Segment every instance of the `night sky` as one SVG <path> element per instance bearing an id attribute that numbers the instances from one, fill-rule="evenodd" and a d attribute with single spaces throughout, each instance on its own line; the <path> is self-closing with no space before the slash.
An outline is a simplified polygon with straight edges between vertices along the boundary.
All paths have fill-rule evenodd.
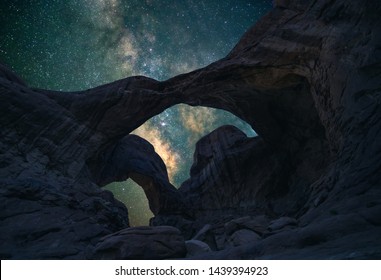
<path id="1" fill-rule="evenodd" d="M 172 1 L 136 0 L 0 0 L 0 62 L 6 64 L 24 79 L 30 86 L 55 90 L 68 91 L 81 90 L 93 87 L 132 75 L 143 75 L 161 80 L 205 66 L 223 57 L 232 49 L 244 32 L 272 8 L 272 0 L 212 0 L 204 1 L 182 0 Z M 188 178 L 196 141 L 204 135 L 224 124 L 232 124 L 244 131 L 249 136 L 255 136 L 254 132 L 249 125 L 227 112 L 208 108 L 177 105 L 155 117 L 133 132 L 151 142 L 166 164 L 171 182 L 177 187 Z M 126 182 L 113 183 L 107 187 L 129 208 L 131 225 L 147 224 L 152 214 L 148 209 L 147 201 L 141 188 L 130 180 Z"/>

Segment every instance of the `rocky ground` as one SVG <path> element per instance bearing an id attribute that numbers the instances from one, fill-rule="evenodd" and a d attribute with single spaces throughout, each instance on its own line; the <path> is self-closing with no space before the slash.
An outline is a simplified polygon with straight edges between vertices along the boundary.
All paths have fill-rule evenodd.
<path id="1" fill-rule="evenodd" d="M 275 1 L 273 10 L 247 32 L 227 57 L 204 68 L 160 82 L 144 77 L 131 77 L 82 92 L 64 93 L 31 88 L 3 65 L 0 69 L 0 258 L 5 259 L 155 259 L 178 258 L 215 259 L 381 259 L 381 116 L 381 5 L 379 1 L 299 0 L 295 1 Z M 235 127 L 225 125 L 199 140 L 197 145 L 190 177 L 178 190 L 169 183 L 165 166 L 148 141 L 128 134 L 153 116 L 178 103 L 206 106 L 228 110 L 252 125 L 259 137 L 249 139 Z M 149 227 L 129 228 L 127 208 L 101 187 L 110 182 L 125 180 L 134 179 L 145 191 L 154 216 Z"/>

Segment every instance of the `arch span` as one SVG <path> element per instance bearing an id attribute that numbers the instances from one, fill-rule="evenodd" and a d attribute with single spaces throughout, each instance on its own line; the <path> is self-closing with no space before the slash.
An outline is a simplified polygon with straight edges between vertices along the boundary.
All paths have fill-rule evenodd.
<path id="1" fill-rule="evenodd" d="M 317 145 L 322 154 L 328 154 L 325 132 L 316 109 L 310 86 L 310 77 L 306 77 L 299 68 L 288 66 L 262 66 L 248 60 L 236 59 L 233 51 L 228 57 L 201 69 L 161 82 L 145 77 L 131 77 L 82 92 L 64 94 L 50 91 L 44 93 L 65 108 L 92 132 L 86 151 L 87 165 L 95 181 L 101 185 L 114 181 L 121 181 L 120 174 L 134 178 L 137 182 L 145 185 L 145 191 L 150 202 L 150 207 L 155 215 L 162 212 L 192 215 L 186 202 L 172 185 L 152 176 L 157 170 L 148 168 L 149 173 L 134 172 L 132 163 L 123 163 L 124 173 L 104 172 L 105 165 L 111 152 L 122 148 L 130 146 L 131 137 L 127 135 L 152 117 L 177 104 L 183 103 L 192 106 L 205 106 L 229 111 L 251 125 L 269 150 L 275 149 L 283 151 L 278 157 L 286 157 L 309 145 Z M 271 189 L 258 191 L 264 197 L 272 196 L 273 190 L 287 187 L 275 185 Z M 320 175 L 313 173 L 301 185 L 308 185 Z M 293 168 L 297 168 L 299 159 L 292 163 Z M 154 199 L 157 188 L 162 194 Z M 266 189 L 268 184 L 265 184 L 258 189 Z M 109 174 L 105 178 L 99 174 Z"/>
<path id="2" fill-rule="evenodd" d="M 112 182 L 119 181 L 124 181 L 130 178 L 142 187 L 148 199 L 150 209 L 154 215 L 170 213 L 176 213 L 185 215 L 187 210 L 180 195 L 175 188 L 169 181 L 166 167 L 159 155 L 155 152 L 154 148 L 149 142 L 138 136 L 134 135 L 127 135 L 119 141 L 116 145 L 105 150 L 102 154 L 102 165 L 94 175 L 95 182 L 100 186 L 104 186 Z"/>
<path id="3" fill-rule="evenodd" d="M 111 190 L 120 201 L 124 202 L 129 210 L 129 215 L 131 224 L 147 225 L 152 215 L 152 208 L 157 215 L 160 204 L 156 198 L 163 194 L 152 178 L 162 176 L 155 181 L 170 183 L 177 188 L 190 177 L 190 171 L 194 160 L 196 144 L 201 138 L 223 125 L 234 125 L 250 137 L 257 135 L 248 124 L 226 111 L 203 107 L 193 107 L 186 105 L 175 105 L 149 120 L 131 133 L 145 139 L 152 144 L 157 155 L 152 151 L 141 155 L 141 150 L 150 151 L 151 147 L 144 149 L 145 141 L 133 145 L 127 143 L 126 148 L 131 150 L 127 153 L 119 148 L 113 151 L 116 156 L 114 163 L 105 162 L 108 166 L 105 173 L 116 172 L 115 164 L 124 165 L 125 176 L 110 174 L 112 179 L 121 181 L 105 185 L 106 189 Z M 167 168 L 157 168 L 153 171 L 152 166 L 160 166 L 158 156 L 160 156 Z M 127 176 L 133 180 L 122 181 Z M 151 205 L 150 211 L 147 202 L 148 197 Z M 150 176 L 142 176 L 143 171 Z M 107 152 L 107 158 L 110 158 L 110 152 Z M 140 159 L 136 159 L 137 155 L 140 155 Z M 140 174 L 139 171 L 136 167 L 140 167 Z"/>

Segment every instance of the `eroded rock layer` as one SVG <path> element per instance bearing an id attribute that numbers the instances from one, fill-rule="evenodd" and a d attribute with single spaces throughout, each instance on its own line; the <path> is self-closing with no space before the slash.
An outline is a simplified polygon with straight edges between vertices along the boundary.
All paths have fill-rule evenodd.
<path id="1" fill-rule="evenodd" d="M 31 88 L 5 67 L 0 67 L 0 208 L 0 257 L 6 258 L 84 258 L 102 242 L 109 244 L 115 233 L 128 227 L 127 209 L 99 187 L 106 183 L 130 177 L 139 183 L 145 191 L 155 214 L 152 225 L 169 225 L 177 227 L 186 239 L 199 240 L 193 243 L 212 250 L 197 250 L 204 253 L 187 255 L 196 258 L 381 258 L 381 208 L 381 18 L 381 5 L 379 1 L 316 1 L 301 0 L 297 1 L 275 1 L 274 9 L 247 32 L 227 57 L 204 68 L 160 82 L 144 77 L 131 77 L 82 92 L 65 93 Z M 190 177 L 177 191 L 170 183 L 162 161 L 145 140 L 128 134 L 153 116 L 178 103 L 207 106 L 228 110 L 249 123 L 260 136 L 251 140 L 234 127 L 222 127 L 201 139 L 197 145 Z"/>

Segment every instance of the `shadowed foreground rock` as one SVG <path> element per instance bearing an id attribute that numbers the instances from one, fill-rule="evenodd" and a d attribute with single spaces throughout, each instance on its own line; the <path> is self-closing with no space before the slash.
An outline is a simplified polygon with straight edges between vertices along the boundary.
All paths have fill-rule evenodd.
<path id="1" fill-rule="evenodd" d="M 88 254 L 87 258 L 98 259 L 144 259 L 149 260 L 158 259 L 179 258 L 184 257 L 186 253 L 185 242 L 183 237 L 178 229 L 167 226 L 160 226 L 158 227 L 140 227 L 128 228 L 106 236 L 99 240 L 92 252 Z"/>
<path id="2" fill-rule="evenodd" d="M 170 225 L 178 228 L 186 239 L 196 239 L 207 244 L 212 251 L 196 255 L 191 258 L 285 258 L 354 259 L 381 258 L 381 67 L 381 4 L 379 0 L 275 1 L 274 9 L 249 30 L 226 57 L 204 68 L 160 82 L 144 77 L 131 77 L 82 92 L 65 93 L 31 88 L 5 67 L 0 67 L 0 256 L 7 259 L 30 258 L 85 258 L 85 251 L 92 252 L 106 236 L 128 228 L 127 209 L 113 198 L 111 194 L 100 189 L 104 183 L 132 178 L 140 184 L 146 193 L 155 216 L 150 225 Z M 236 128 L 225 125 L 201 139 L 197 145 L 190 177 L 177 191 L 167 180 L 167 173 L 160 159 L 145 140 L 127 135 L 147 120 L 169 107 L 181 103 L 225 109 L 249 123 L 260 136 L 249 139 Z M 125 245 L 125 255 L 134 248 Z"/>

